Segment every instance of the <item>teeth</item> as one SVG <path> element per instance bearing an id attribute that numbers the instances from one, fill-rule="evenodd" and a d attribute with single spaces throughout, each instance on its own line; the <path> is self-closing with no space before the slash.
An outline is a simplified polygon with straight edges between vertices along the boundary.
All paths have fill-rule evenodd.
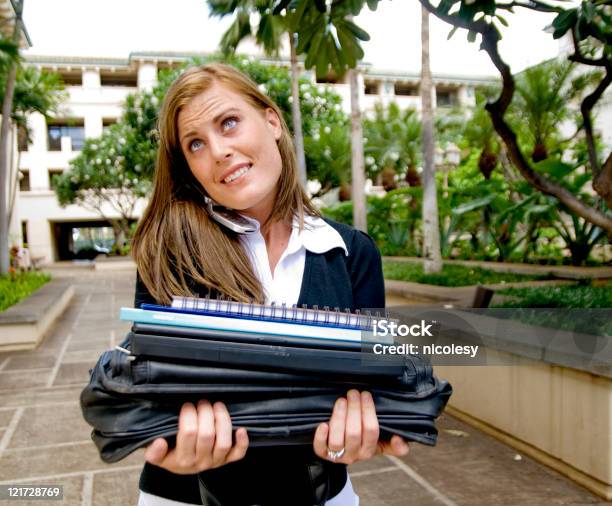
<path id="1" fill-rule="evenodd" d="M 238 170 L 234 172 L 224 179 L 224 183 L 229 183 L 236 179 L 242 175 L 249 171 L 251 166 L 250 165 L 241 168 Z"/>

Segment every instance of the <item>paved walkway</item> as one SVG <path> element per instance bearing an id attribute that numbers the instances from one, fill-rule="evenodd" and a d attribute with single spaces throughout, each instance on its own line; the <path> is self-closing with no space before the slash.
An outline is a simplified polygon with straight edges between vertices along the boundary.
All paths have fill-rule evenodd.
<path id="1" fill-rule="evenodd" d="M 129 325 L 118 320 L 118 309 L 133 302 L 134 274 L 133 270 L 96 272 L 82 269 L 57 271 L 55 275 L 75 275 L 76 294 L 69 308 L 38 350 L 27 352 L 0 353 L 0 484 L 61 484 L 64 488 L 64 500 L 60 502 L 38 501 L 17 503 L 0 500 L 0 504 L 83 506 L 128 506 L 136 503 L 139 470 L 143 461 L 142 452 L 137 452 L 119 463 L 110 466 L 101 462 L 89 436 L 90 428 L 82 419 L 79 406 L 79 393 L 88 380 L 88 372 L 102 351 L 113 346 L 124 337 Z M 413 444 L 409 456 L 400 459 L 381 457 L 351 466 L 351 478 L 363 506 L 506 505 L 546 505 L 607 504 L 579 486 L 526 457 L 518 458 L 514 450 L 445 414 L 439 421 L 440 435 L 438 447 L 431 448 Z"/>

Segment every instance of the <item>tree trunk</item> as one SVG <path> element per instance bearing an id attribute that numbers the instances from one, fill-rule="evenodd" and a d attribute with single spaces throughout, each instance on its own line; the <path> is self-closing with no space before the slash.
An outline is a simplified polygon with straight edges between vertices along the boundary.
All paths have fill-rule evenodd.
<path id="1" fill-rule="evenodd" d="M 297 58 L 294 33 L 289 33 L 290 50 L 291 70 L 292 104 L 292 118 L 294 135 L 294 139 L 298 165 L 298 170 L 299 178 L 304 189 L 306 189 L 307 175 L 301 114 L 299 92 L 299 75 L 297 63 Z"/>
<path id="2" fill-rule="evenodd" d="M 420 91 L 422 106 L 422 138 L 423 160 L 423 244 L 424 272 L 429 273 L 442 272 L 442 263 L 440 245 L 439 225 L 434 162 L 434 140 L 432 98 L 432 80 L 429 57 L 429 12 L 422 6 L 421 36 L 422 62 Z"/>
<path id="3" fill-rule="evenodd" d="M 365 167 L 364 158 L 363 137 L 359 99 L 359 78 L 357 68 L 349 70 L 350 87 L 351 95 L 351 140 L 352 162 L 352 190 L 353 212 L 353 226 L 359 230 L 367 232 L 366 200 L 365 195 Z"/>
<path id="4" fill-rule="evenodd" d="M 2 108 L 2 123 L 0 129 L 0 275 L 6 275 L 9 271 L 9 265 L 8 220 L 8 201 L 9 145 L 8 140 L 11 123 L 11 117 L 13 97 L 16 77 L 16 63 L 12 61 L 9 64 L 6 88 Z M 16 16 L 12 40 L 17 44 L 19 41 L 19 34 L 23 4 L 22 0 L 21 5 L 16 8 Z"/>

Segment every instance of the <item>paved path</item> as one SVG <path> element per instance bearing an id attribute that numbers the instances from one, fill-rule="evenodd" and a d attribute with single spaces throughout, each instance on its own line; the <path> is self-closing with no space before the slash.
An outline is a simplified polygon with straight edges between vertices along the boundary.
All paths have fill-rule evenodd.
<path id="1" fill-rule="evenodd" d="M 69 308 L 38 350 L 27 352 L 0 353 L 0 484 L 61 484 L 64 488 L 64 501 L 9 502 L 0 500 L 1 505 L 128 506 L 136 503 L 139 470 L 143 461 L 142 452 L 137 452 L 119 463 L 110 466 L 101 462 L 89 435 L 91 430 L 81 417 L 78 396 L 88 379 L 88 372 L 101 352 L 121 341 L 129 326 L 118 320 L 118 309 L 133 302 L 134 272 L 130 270 L 97 272 L 86 270 L 64 270 L 55 275 L 75 274 L 76 294 Z M 438 505 L 553 505 L 606 504 L 587 491 L 526 457 L 516 461 L 514 450 L 445 414 L 439 422 L 440 432 L 439 444 L 435 449 L 413 444 L 409 456 L 401 459 L 381 457 L 351 466 L 351 478 L 363 506 Z"/>

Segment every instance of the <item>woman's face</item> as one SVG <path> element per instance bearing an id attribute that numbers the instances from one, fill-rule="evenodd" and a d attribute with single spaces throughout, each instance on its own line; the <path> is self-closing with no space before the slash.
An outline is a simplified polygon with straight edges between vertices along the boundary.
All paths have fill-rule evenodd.
<path id="1" fill-rule="evenodd" d="M 181 148 L 192 173 L 205 189 L 208 195 L 223 206 L 241 211 L 260 220 L 265 220 L 272 210 L 282 166 L 282 162 L 277 144 L 282 132 L 279 118 L 272 109 L 262 110 L 256 108 L 240 94 L 222 84 L 214 83 L 209 89 L 192 99 L 180 112 L 178 118 L 178 131 Z"/>

